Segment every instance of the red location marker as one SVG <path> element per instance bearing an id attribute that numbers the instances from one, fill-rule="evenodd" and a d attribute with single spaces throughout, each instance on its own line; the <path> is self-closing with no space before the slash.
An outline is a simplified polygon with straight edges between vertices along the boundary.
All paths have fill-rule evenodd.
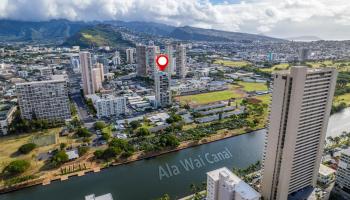
<path id="1" fill-rule="evenodd" d="M 163 54 L 159 55 L 156 58 L 156 62 L 159 69 L 159 70 L 164 71 L 166 68 L 168 64 L 168 56 Z"/>

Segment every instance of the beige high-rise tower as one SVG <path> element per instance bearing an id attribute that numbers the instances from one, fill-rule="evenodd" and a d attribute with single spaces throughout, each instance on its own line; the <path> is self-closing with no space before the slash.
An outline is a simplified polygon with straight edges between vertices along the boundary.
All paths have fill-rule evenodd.
<path id="1" fill-rule="evenodd" d="M 286 200 L 288 196 L 308 186 L 315 187 L 321 159 L 332 102 L 336 81 L 337 73 L 335 69 L 328 68 L 320 69 L 312 69 L 302 66 L 292 67 L 290 71 L 282 71 L 274 74 L 272 102 L 268 131 L 265 144 L 265 152 L 263 158 L 263 165 L 261 189 L 261 193 L 265 200 Z"/>
<path id="2" fill-rule="evenodd" d="M 95 90 L 94 85 L 92 79 L 92 65 L 91 54 L 88 52 L 80 52 L 79 54 L 81 70 L 82 76 L 82 80 L 84 96 L 85 95 L 95 94 Z"/>

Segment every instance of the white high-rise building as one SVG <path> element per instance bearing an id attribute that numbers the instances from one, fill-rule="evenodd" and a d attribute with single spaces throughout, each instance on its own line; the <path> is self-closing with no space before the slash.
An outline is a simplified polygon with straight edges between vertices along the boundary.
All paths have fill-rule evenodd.
<path id="1" fill-rule="evenodd" d="M 132 64 L 135 63 L 134 57 L 135 51 L 135 49 L 133 48 L 127 48 L 126 51 L 126 59 L 128 64 Z"/>
<path id="2" fill-rule="evenodd" d="M 171 76 L 174 71 L 175 66 L 174 65 L 175 61 L 174 63 L 174 50 L 172 44 L 168 43 L 170 44 L 166 44 L 165 52 L 168 57 L 168 67 L 166 68 L 166 72 Z"/>
<path id="3" fill-rule="evenodd" d="M 176 46 L 176 76 L 180 79 L 182 79 L 186 77 L 187 70 L 186 67 L 187 62 L 186 51 L 186 47 L 184 45 L 180 44 L 179 44 L 177 45 Z"/>
<path id="4" fill-rule="evenodd" d="M 283 71 L 273 74 L 273 89 L 271 109 L 267 135 L 265 143 L 265 152 L 263 158 L 263 165 L 261 189 L 264 200 L 286 200 L 289 196 L 292 197 L 299 191 L 307 187 L 314 187 L 316 184 L 325 138 L 332 102 L 336 81 L 337 73 L 335 69 L 328 68 L 318 69 L 312 69 L 302 66 L 292 67 L 290 71 Z"/>
<path id="5" fill-rule="evenodd" d="M 116 67 L 120 65 L 121 63 L 121 59 L 119 51 L 116 51 L 114 54 L 113 58 L 112 59 L 113 65 Z"/>
<path id="6" fill-rule="evenodd" d="M 147 72 L 146 55 L 146 46 L 142 45 L 137 45 L 136 50 L 136 55 L 137 63 L 136 72 L 137 76 L 141 77 L 145 77 L 147 76 Z"/>
<path id="7" fill-rule="evenodd" d="M 337 192 L 346 199 L 350 199 L 350 149 L 347 149 L 341 153 L 341 156 L 339 161 L 338 166 L 334 190 Z"/>
<path id="8" fill-rule="evenodd" d="M 160 53 L 160 50 L 159 46 L 154 46 L 154 45 L 152 46 L 148 46 L 146 50 L 146 66 L 147 76 L 152 79 L 154 79 L 154 74 L 157 69 L 156 60 L 157 55 Z"/>
<path id="9" fill-rule="evenodd" d="M 95 94 L 95 90 L 94 85 L 92 79 L 92 68 L 93 64 L 92 63 L 91 54 L 88 52 L 80 52 L 79 55 L 80 59 L 80 63 L 82 75 L 82 80 L 84 96 L 85 95 Z"/>
<path id="10" fill-rule="evenodd" d="M 80 71 L 80 64 L 79 57 L 77 56 L 72 56 L 70 59 L 70 63 L 72 68 L 75 73 L 79 73 Z"/>
<path id="11" fill-rule="evenodd" d="M 250 186 L 238 177 L 225 167 L 224 167 L 207 173 L 207 196 L 206 200 L 259 200 L 261 195 Z"/>
<path id="12" fill-rule="evenodd" d="M 96 110 L 97 114 L 96 114 L 98 118 L 105 117 L 109 117 L 118 116 L 126 113 L 127 111 L 126 102 L 126 98 L 124 97 L 116 97 L 112 95 L 105 95 L 99 96 L 95 94 L 94 95 L 90 95 L 88 96 L 92 101 Z"/>
<path id="13" fill-rule="evenodd" d="M 69 100 L 68 95 L 68 86 L 67 79 L 62 75 L 57 75 L 52 77 L 52 80 L 43 81 L 39 81 L 20 83 L 16 84 L 16 90 L 18 101 L 19 106 L 21 113 L 22 118 L 30 120 L 34 119 L 57 120 L 65 120 L 71 117 Z"/>
<path id="14" fill-rule="evenodd" d="M 171 97 L 170 84 L 170 76 L 165 72 L 161 72 L 163 71 L 156 70 L 155 75 L 154 84 L 155 82 L 155 89 L 156 107 L 164 107 L 170 105 L 171 105 L 172 101 Z"/>

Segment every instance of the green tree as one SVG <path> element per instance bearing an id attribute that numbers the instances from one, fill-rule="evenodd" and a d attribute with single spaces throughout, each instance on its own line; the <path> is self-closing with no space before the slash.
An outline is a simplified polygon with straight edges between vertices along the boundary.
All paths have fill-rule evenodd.
<path id="1" fill-rule="evenodd" d="M 101 121 L 97 121 L 94 125 L 95 129 L 100 130 L 101 130 L 106 127 L 106 126 L 105 122 Z"/>
<path id="2" fill-rule="evenodd" d="M 148 128 L 144 127 L 141 127 L 137 129 L 136 134 L 138 136 L 145 136 L 150 135 L 150 132 Z"/>
<path id="3" fill-rule="evenodd" d="M 15 160 L 11 162 L 10 163 L 10 164 L 5 167 L 3 171 L 4 175 L 5 174 L 15 175 L 20 174 L 26 171 L 30 166 L 30 162 L 29 162 L 25 160 Z"/>
<path id="4" fill-rule="evenodd" d="M 157 145 L 161 147 L 177 147 L 180 143 L 178 139 L 172 134 L 164 134 L 160 136 L 159 141 Z"/>
<path id="5" fill-rule="evenodd" d="M 21 146 L 20 147 L 18 150 L 19 152 L 23 154 L 27 154 L 33 150 L 37 147 L 37 145 L 33 143 L 29 143 L 25 144 Z"/>
<path id="6" fill-rule="evenodd" d="M 54 166 L 59 166 L 61 165 L 69 160 L 68 156 L 65 151 L 61 150 L 57 152 L 56 152 L 52 158 L 51 159 L 51 164 Z"/>
<path id="7" fill-rule="evenodd" d="M 94 153 L 95 158 L 100 159 L 101 159 L 104 151 L 102 150 L 96 150 Z"/>
<path id="8" fill-rule="evenodd" d="M 102 139 L 107 141 L 111 138 L 111 134 L 107 131 L 102 131 Z"/>
<path id="9" fill-rule="evenodd" d="M 129 124 L 132 129 L 134 130 L 140 127 L 141 127 L 141 122 L 139 121 L 131 121 L 133 122 L 129 122 L 131 123 Z"/>
<path id="10" fill-rule="evenodd" d="M 84 155 L 88 152 L 89 148 L 90 147 L 85 146 L 82 146 L 78 147 L 78 152 L 79 156 L 83 156 Z"/>
<path id="11" fill-rule="evenodd" d="M 126 140 L 114 138 L 109 144 L 110 147 L 114 147 L 122 150 L 123 151 L 122 156 L 123 157 L 128 157 L 132 155 L 135 151 L 135 150 L 134 146 L 127 141 Z"/>
<path id="12" fill-rule="evenodd" d="M 172 113 L 168 119 L 166 119 L 166 122 L 169 124 L 181 121 L 182 119 L 182 117 L 180 115 Z"/>
<path id="13" fill-rule="evenodd" d="M 65 143 L 60 143 L 60 149 L 63 150 L 66 148 L 67 144 Z"/>
<path id="14" fill-rule="evenodd" d="M 79 137 L 91 137 L 92 135 L 90 131 L 86 128 L 79 128 L 76 133 Z"/>
<path id="15" fill-rule="evenodd" d="M 118 155 L 123 151 L 120 148 L 116 147 L 110 147 L 108 148 L 103 152 L 102 157 L 104 160 L 109 160 L 116 157 Z"/>
<path id="16" fill-rule="evenodd" d="M 190 109 L 190 107 L 188 103 L 186 103 L 183 107 L 188 110 Z"/>

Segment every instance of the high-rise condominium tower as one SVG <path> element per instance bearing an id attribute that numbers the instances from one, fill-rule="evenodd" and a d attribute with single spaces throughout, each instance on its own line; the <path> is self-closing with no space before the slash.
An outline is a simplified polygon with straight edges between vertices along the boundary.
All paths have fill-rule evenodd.
<path id="1" fill-rule="evenodd" d="M 146 55 L 146 63 L 147 75 L 150 79 L 154 79 L 155 73 L 157 69 L 156 62 L 156 58 L 159 53 L 160 53 L 160 49 L 159 46 L 151 45 L 152 46 L 147 46 Z"/>
<path id="2" fill-rule="evenodd" d="M 179 43 L 176 47 L 176 76 L 181 79 L 185 78 L 186 74 L 186 62 L 187 64 L 186 57 L 186 47 L 184 45 L 180 44 Z"/>
<path id="3" fill-rule="evenodd" d="M 298 50 L 298 55 L 299 53 L 298 58 L 298 59 L 300 62 L 304 62 L 307 61 L 310 53 L 310 50 L 306 48 L 302 48 Z"/>
<path id="4" fill-rule="evenodd" d="M 158 70 L 155 70 L 155 77 L 154 81 L 155 85 L 155 90 L 156 96 L 155 94 L 156 99 L 157 107 L 163 107 L 167 106 L 171 104 L 171 100 L 170 81 L 170 77 L 166 72 L 162 72 Z"/>
<path id="5" fill-rule="evenodd" d="M 308 186 L 315 186 L 317 178 L 328 123 L 336 81 L 337 73 L 335 69 L 326 68 L 322 69 L 309 69 L 303 66 L 292 67 L 290 71 L 281 71 L 273 75 L 273 91 L 269 125 L 265 145 L 265 151 L 263 159 L 263 167 L 261 189 L 262 195 L 265 200 L 286 200 L 288 196 Z"/>
<path id="6" fill-rule="evenodd" d="M 174 52 L 173 45 L 171 43 L 167 43 L 165 49 L 165 53 L 168 57 L 168 65 L 166 69 L 166 71 L 170 77 L 174 70 L 174 54 L 173 56 Z"/>
<path id="7" fill-rule="evenodd" d="M 133 48 L 127 48 L 126 51 L 126 55 L 127 63 L 129 64 L 133 64 L 134 62 L 134 55 L 135 49 Z"/>
<path id="8" fill-rule="evenodd" d="M 30 120 L 34 119 L 57 120 L 65 120 L 71 117 L 69 101 L 68 94 L 68 86 L 66 78 L 62 75 L 53 76 L 52 80 L 40 81 L 28 82 L 16 84 L 16 90 L 18 101 L 19 106 L 21 113 L 22 118 Z"/>
<path id="9" fill-rule="evenodd" d="M 104 80 L 104 69 L 103 64 L 99 63 L 96 63 L 95 66 L 96 67 L 92 69 L 92 77 L 93 87 L 95 92 L 100 91 L 103 87 L 102 88 L 102 83 Z"/>
<path id="10" fill-rule="evenodd" d="M 96 93 L 95 92 L 94 86 L 92 78 L 93 74 L 92 73 L 92 63 L 91 54 L 88 52 L 80 52 L 79 55 L 80 59 L 80 63 L 82 75 L 82 79 L 83 89 L 84 95 L 88 95 Z"/>
<path id="11" fill-rule="evenodd" d="M 137 76 L 141 77 L 145 77 L 147 76 L 146 65 L 146 46 L 142 45 L 137 45 L 136 50 L 136 55 L 137 65 L 136 72 Z"/>

